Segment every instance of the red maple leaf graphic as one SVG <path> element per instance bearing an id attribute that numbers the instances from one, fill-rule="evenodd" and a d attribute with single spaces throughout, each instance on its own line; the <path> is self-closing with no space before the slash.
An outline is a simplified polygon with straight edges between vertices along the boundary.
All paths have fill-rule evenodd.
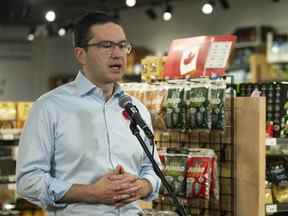
<path id="1" fill-rule="evenodd" d="M 186 65 L 187 65 L 191 63 L 195 56 L 195 54 L 191 52 L 190 52 L 188 56 L 184 59 L 183 63 Z"/>

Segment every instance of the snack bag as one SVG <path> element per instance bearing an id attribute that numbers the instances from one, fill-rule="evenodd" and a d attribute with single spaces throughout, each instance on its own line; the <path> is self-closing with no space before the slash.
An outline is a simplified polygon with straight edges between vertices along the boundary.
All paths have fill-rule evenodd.
<path id="1" fill-rule="evenodd" d="M 215 80 L 210 82 L 210 96 L 211 116 L 211 128 L 215 130 L 219 130 L 223 131 L 225 122 L 224 119 L 224 113 L 225 105 L 224 107 L 225 99 L 225 94 L 226 84 L 224 80 Z"/>
<path id="2" fill-rule="evenodd" d="M 186 197 L 189 199 L 200 198 L 208 200 L 210 199 L 210 194 L 214 198 L 219 199 L 219 190 L 217 178 L 217 166 L 216 161 L 217 159 L 215 153 L 212 149 L 204 149 L 198 148 L 200 149 L 191 149 L 187 159 L 186 166 Z"/>
<path id="3" fill-rule="evenodd" d="M 186 108 L 187 112 L 186 115 L 187 127 L 191 129 L 205 129 L 210 130 L 211 128 L 211 117 L 209 99 L 210 95 L 209 90 L 209 84 L 208 80 L 204 79 L 205 80 L 193 81 L 191 82 L 190 87 L 189 99 L 186 102 Z"/>

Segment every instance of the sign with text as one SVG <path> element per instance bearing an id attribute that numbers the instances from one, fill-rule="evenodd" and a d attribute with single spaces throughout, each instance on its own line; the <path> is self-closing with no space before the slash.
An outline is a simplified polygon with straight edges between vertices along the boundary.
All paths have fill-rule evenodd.
<path id="1" fill-rule="evenodd" d="M 203 36 L 173 40 L 170 47 L 166 64 L 165 65 L 164 73 L 165 77 L 172 78 L 194 77 L 207 76 L 220 75 L 224 75 L 228 60 L 233 46 L 236 40 L 236 36 L 232 35 L 220 35 L 216 36 Z"/>

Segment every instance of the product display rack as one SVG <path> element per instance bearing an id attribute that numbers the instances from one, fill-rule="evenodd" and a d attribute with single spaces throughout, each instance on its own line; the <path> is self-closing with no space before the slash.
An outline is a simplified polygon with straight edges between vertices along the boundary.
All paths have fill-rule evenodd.
<path id="1" fill-rule="evenodd" d="M 270 160 L 277 159 L 281 158 L 287 162 L 288 162 L 288 139 L 286 138 L 266 138 L 266 148 L 270 150 L 270 153 L 267 154 L 266 159 L 269 163 Z M 288 213 L 288 203 L 268 203 L 270 204 L 265 204 L 265 209 L 266 215 L 273 215 L 277 216 L 284 215 Z"/>
<path id="2" fill-rule="evenodd" d="M 179 129 L 159 130 L 155 132 L 155 142 L 158 148 L 164 147 L 169 148 L 206 148 L 213 149 L 217 156 L 219 187 L 219 200 L 211 200 L 197 199 L 197 203 L 191 202 L 184 197 L 179 196 L 179 199 L 184 205 L 188 211 L 189 215 L 194 216 L 200 216 L 204 215 L 211 216 L 235 216 L 236 214 L 236 183 L 234 179 L 235 175 L 236 166 L 234 142 L 234 116 L 233 114 L 234 100 L 227 99 L 225 103 L 225 124 L 224 131 L 183 130 Z M 174 206 L 169 197 L 165 195 L 161 194 L 159 198 L 154 203 L 154 208 L 160 210 L 174 210 Z M 234 78 L 230 77 L 225 77 L 224 79 L 230 80 L 231 84 Z M 233 94 L 232 88 L 229 93 L 230 98 Z"/>
<path id="3" fill-rule="evenodd" d="M 0 156 L 0 160 L 4 167 L 0 166 L 0 187 L 4 187 L 11 190 L 16 190 L 16 181 L 15 172 L 16 164 L 15 155 L 9 150 L 13 148 L 17 148 L 19 143 L 20 133 L 8 133 L 4 129 L 5 133 L 0 133 L 0 151 L 4 152 L 6 149 L 9 156 Z M 17 216 L 20 215 L 35 215 L 42 216 L 43 214 L 42 210 L 38 207 L 34 205 L 23 199 L 19 198 L 15 195 L 14 199 L 9 201 L 8 204 L 15 207 L 11 209 L 5 209 L 5 204 L 3 210 L 0 210 L 0 216 L 3 215 Z M 9 175 L 7 175 L 7 171 L 9 168 Z M 12 174 L 13 171 L 13 176 Z"/>

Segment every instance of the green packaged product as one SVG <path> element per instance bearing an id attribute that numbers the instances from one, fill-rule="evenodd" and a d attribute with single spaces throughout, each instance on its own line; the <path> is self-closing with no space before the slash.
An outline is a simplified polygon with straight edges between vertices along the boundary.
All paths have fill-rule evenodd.
<path id="1" fill-rule="evenodd" d="M 185 167 L 187 156 L 187 154 L 183 154 L 175 153 L 172 151 L 168 151 L 170 152 L 165 154 L 165 171 L 164 171 L 166 179 L 170 184 L 172 187 L 175 193 L 180 196 L 184 196 L 185 192 L 185 184 L 184 180 L 185 174 Z"/>
<path id="2" fill-rule="evenodd" d="M 211 128 L 215 130 L 224 130 L 225 120 L 224 109 L 225 111 L 225 93 L 226 85 L 224 80 L 216 80 L 211 82 L 210 91 L 210 97 L 211 117 Z"/>
<path id="3" fill-rule="evenodd" d="M 211 127 L 211 116 L 209 108 L 209 88 L 207 80 L 203 80 L 198 82 L 194 81 L 190 84 L 190 93 L 185 93 L 190 96 L 186 97 L 190 99 L 186 102 L 187 108 L 186 118 L 188 123 L 187 122 L 187 127 L 190 129 L 208 129 L 208 131 Z"/>
<path id="4" fill-rule="evenodd" d="M 167 97 L 164 103 L 165 109 L 166 107 L 165 121 L 166 127 L 170 129 L 181 129 L 185 128 L 185 108 L 183 103 L 183 99 L 184 89 L 176 86 L 172 86 L 174 87 L 169 88 Z"/>

